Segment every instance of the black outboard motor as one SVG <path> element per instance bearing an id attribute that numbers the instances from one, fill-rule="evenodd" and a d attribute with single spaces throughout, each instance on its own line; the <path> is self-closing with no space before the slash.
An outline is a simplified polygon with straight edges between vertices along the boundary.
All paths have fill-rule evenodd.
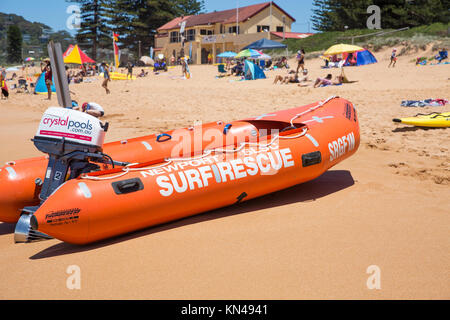
<path id="1" fill-rule="evenodd" d="M 37 179 L 36 184 L 41 185 L 41 190 L 39 196 L 41 203 L 37 206 L 25 207 L 16 226 L 15 235 L 15 242 L 29 242 L 52 238 L 44 234 L 30 229 L 30 217 L 55 190 L 68 180 L 76 178 L 82 174 L 101 169 L 98 164 L 92 162 L 103 163 L 111 162 L 112 164 L 125 165 L 127 164 L 115 162 L 108 156 L 102 153 L 102 148 L 106 131 L 108 127 L 108 122 L 104 125 L 96 118 L 88 114 L 78 111 L 57 107 L 51 107 L 43 114 L 37 133 L 32 141 L 39 150 L 48 154 L 49 160 L 44 181 Z"/>

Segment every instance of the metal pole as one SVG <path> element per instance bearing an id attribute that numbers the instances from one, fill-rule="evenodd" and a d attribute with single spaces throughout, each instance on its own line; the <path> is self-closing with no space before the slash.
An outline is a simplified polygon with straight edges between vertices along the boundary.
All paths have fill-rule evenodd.
<path id="1" fill-rule="evenodd" d="M 236 34 L 239 34 L 239 9 L 238 11 L 239 5 L 239 1 L 237 0 L 236 15 Z"/>
<path id="2" fill-rule="evenodd" d="M 271 31 L 272 25 L 272 1 L 270 1 L 270 21 L 269 32 Z"/>
<path id="3" fill-rule="evenodd" d="M 140 59 L 141 55 L 141 42 L 139 39 L 139 55 L 138 59 Z"/>

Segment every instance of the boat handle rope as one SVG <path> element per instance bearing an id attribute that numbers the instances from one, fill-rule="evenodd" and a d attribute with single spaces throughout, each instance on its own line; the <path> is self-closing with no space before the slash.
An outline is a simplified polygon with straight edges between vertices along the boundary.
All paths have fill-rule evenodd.
<path id="1" fill-rule="evenodd" d="M 83 179 L 95 180 L 97 181 L 115 179 L 124 176 L 130 172 L 141 171 L 160 168 L 167 166 L 173 162 L 184 161 L 189 161 L 198 160 L 208 156 L 214 153 L 237 153 L 241 151 L 246 147 L 268 148 L 278 140 L 281 139 L 294 139 L 299 138 L 307 134 L 308 128 L 309 127 L 305 126 L 302 131 L 298 134 L 294 136 L 281 136 L 278 134 L 274 136 L 270 142 L 266 144 L 247 142 L 242 142 L 238 148 L 229 149 L 217 148 L 209 150 L 205 150 L 203 154 L 195 157 L 183 158 L 165 158 L 165 162 L 161 164 L 156 166 L 136 168 L 132 168 L 130 167 L 138 164 L 134 163 L 130 164 L 122 168 L 123 172 L 117 175 L 105 177 L 102 177 L 83 175 L 79 177 Z M 337 96 L 333 96 L 321 102 L 316 106 L 312 107 L 305 111 L 294 116 L 290 121 L 294 128 L 293 122 L 295 119 L 305 114 L 313 111 L 321 107 L 327 103 L 331 100 L 338 97 Z"/>

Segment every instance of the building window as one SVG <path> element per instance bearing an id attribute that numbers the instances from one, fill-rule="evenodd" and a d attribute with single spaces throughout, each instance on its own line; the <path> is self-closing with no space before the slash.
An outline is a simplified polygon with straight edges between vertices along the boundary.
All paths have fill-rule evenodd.
<path id="1" fill-rule="evenodd" d="M 235 33 L 240 34 L 240 27 L 238 28 L 235 26 L 231 27 L 229 27 L 228 32 L 229 33 Z M 237 29 L 237 33 L 236 31 Z"/>
<path id="2" fill-rule="evenodd" d="M 259 25 L 257 26 L 257 30 L 258 34 L 260 32 L 269 32 L 270 30 L 270 26 L 264 25 Z"/>
<path id="3" fill-rule="evenodd" d="M 179 32 L 175 31 L 174 32 L 170 32 L 170 43 L 176 43 L 180 42 L 180 37 Z"/>
<path id="4" fill-rule="evenodd" d="M 277 26 L 276 31 L 279 32 L 284 32 L 284 27 L 282 26 Z"/>
<path id="5" fill-rule="evenodd" d="M 214 34 L 214 30 L 212 30 L 200 29 L 200 35 L 212 35 Z"/>
<path id="6" fill-rule="evenodd" d="M 188 30 L 187 31 L 187 41 L 195 41 L 195 29 L 190 29 Z"/>

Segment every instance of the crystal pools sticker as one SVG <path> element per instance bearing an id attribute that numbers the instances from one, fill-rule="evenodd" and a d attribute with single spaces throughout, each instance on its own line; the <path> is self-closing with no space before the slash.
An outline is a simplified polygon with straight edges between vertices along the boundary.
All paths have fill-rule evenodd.
<path id="1" fill-rule="evenodd" d="M 354 133 L 352 132 L 347 135 L 341 137 L 336 140 L 329 143 L 328 142 L 328 146 L 330 153 L 330 162 L 333 161 L 347 153 L 355 148 L 355 140 Z"/>
<path id="2" fill-rule="evenodd" d="M 192 190 L 208 187 L 211 182 L 222 183 L 242 179 L 259 174 L 264 175 L 276 174 L 280 169 L 296 166 L 290 148 L 278 149 L 272 150 L 269 148 L 268 152 L 263 153 L 251 148 L 247 151 L 244 157 L 235 159 L 228 161 L 223 161 L 217 156 L 206 157 L 202 159 L 185 162 L 176 163 L 159 168 L 142 171 L 141 174 L 144 178 L 150 176 L 157 176 L 156 182 L 161 189 L 159 191 L 162 196 L 168 197 L 175 193 L 181 193 Z M 184 170 L 185 166 L 190 166 L 195 167 Z"/>

